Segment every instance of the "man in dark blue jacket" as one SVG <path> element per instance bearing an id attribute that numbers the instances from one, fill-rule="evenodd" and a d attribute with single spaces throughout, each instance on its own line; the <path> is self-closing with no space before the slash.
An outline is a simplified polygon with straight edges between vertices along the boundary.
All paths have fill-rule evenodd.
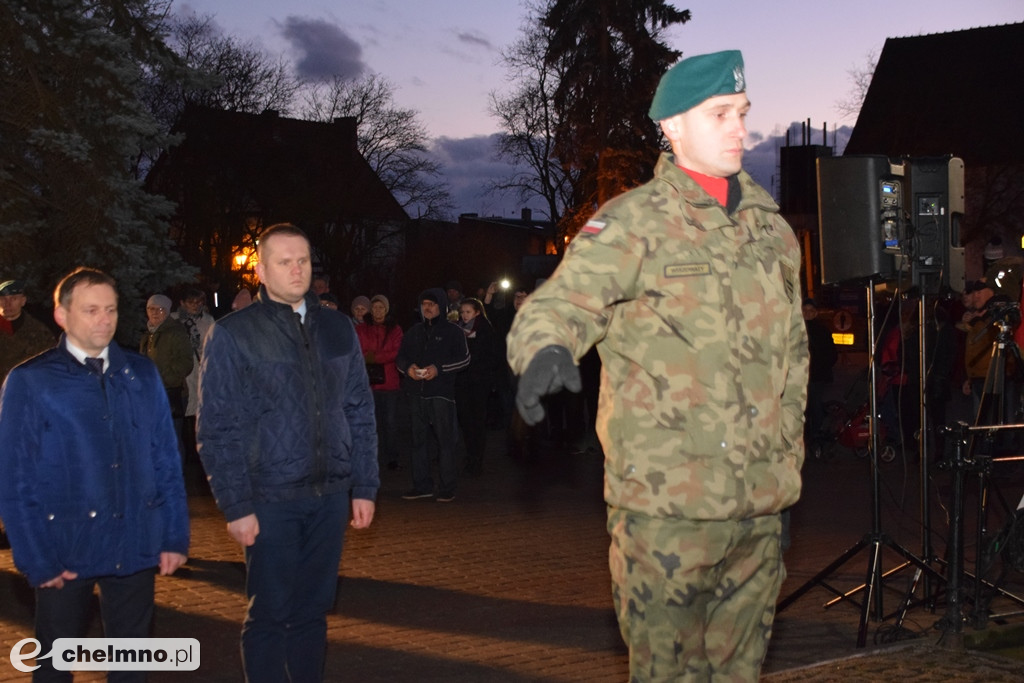
<path id="1" fill-rule="evenodd" d="M 444 290 L 437 288 L 423 291 L 419 297 L 422 321 L 405 332 L 396 362 L 410 406 L 413 449 L 411 458 L 413 489 L 402 496 L 408 500 L 431 498 L 434 494 L 429 443 L 432 436 L 437 440 L 440 481 L 436 501 L 449 502 L 454 500 L 458 472 L 455 451 L 459 436 L 456 414 L 455 391 L 456 373 L 468 367 L 470 358 L 464 334 L 460 328 L 447 320 L 445 312 L 448 299 Z"/>
<path id="2" fill-rule="evenodd" d="M 155 571 L 169 575 L 185 562 L 189 544 L 189 520 L 177 444 L 167 399 L 157 368 L 149 359 L 111 343 L 117 325 L 118 301 L 113 279 L 99 271 L 81 268 L 66 276 L 56 288 L 54 318 L 64 331 L 57 346 L 11 370 L 0 398 L 0 512 L 6 525 L 16 565 L 36 590 L 36 636 L 43 655 L 51 652 L 54 639 L 86 636 L 94 588 L 98 584 L 106 638 L 143 638 L 151 636 Z M 71 680 L 71 673 L 54 671 L 50 658 L 37 659 L 36 680 Z M 117 680 L 144 679 L 144 672 Z"/>
<path id="3" fill-rule="evenodd" d="M 310 245 L 305 234 L 295 226 L 280 223 L 265 230 L 258 241 L 260 291 L 252 304 L 215 322 L 205 342 L 199 382 L 198 433 L 199 453 L 218 505 L 228 521 L 228 533 L 245 548 L 248 606 L 242 633 L 243 666 L 248 681 L 322 681 L 326 644 L 326 615 L 333 606 L 343 539 L 350 506 L 352 528 L 366 528 L 372 522 L 379 485 L 374 403 L 354 326 L 346 315 L 322 306 L 309 290 L 311 277 Z"/>

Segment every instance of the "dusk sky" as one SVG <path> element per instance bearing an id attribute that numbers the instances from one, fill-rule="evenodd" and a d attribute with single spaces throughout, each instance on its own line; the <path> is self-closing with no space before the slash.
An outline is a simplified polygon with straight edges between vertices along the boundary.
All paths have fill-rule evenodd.
<path id="1" fill-rule="evenodd" d="M 519 37 L 526 9 L 517 0 L 368 0 L 341 3 L 324 0 L 177 0 L 175 11 L 212 15 L 224 33 L 256 41 L 271 54 L 286 56 L 305 77 L 379 73 L 395 84 L 397 105 L 417 110 L 450 174 L 457 201 L 456 211 L 500 212 L 478 197 L 478 206 L 466 206 L 473 198 L 461 195 L 460 177 L 477 177 L 492 172 L 488 136 L 499 131 L 487 111 L 489 91 L 509 91 L 499 53 Z M 877 57 L 886 39 L 1024 21 L 1023 0 L 862 0 L 856 3 L 813 2 L 806 0 L 680 0 L 672 4 L 691 11 L 692 20 L 668 33 L 668 43 L 686 56 L 725 49 L 741 49 L 745 57 L 749 97 L 754 105 L 748 119 L 751 147 L 765 138 L 782 134 L 792 122 L 811 119 L 813 129 L 855 124 L 854 118 L 842 119 L 835 104 L 853 93 L 852 70 L 865 70 L 872 52 Z"/>

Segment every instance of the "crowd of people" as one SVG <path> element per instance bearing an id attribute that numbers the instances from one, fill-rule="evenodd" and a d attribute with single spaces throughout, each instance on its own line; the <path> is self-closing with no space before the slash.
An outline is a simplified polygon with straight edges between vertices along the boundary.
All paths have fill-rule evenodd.
<path id="1" fill-rule="evenodd" d="M 597 366 L 589 376 L 592 395 L 589 404 L 571 395 L 552 397 L 548 402 L 560 415 L 557 429 L 552 419 L 537 429 L 529 428 L 516 413 L 513 400 L 515 380 L 505 358 L 505 341 L 514 317 L 532 289 L 526 285 L 513 285 L 506 293 L 496 281 L 476 289 L 477 296 L 467 296 L 457 279 L 421 292 L 413 304 L 415 322 L 403 328 L 394 314 L 390 298 L 383 293 L 353 296 L 346 307 L 331 290 L 328 276 L 313 276 L 311 289 L 322 307 L 347 313 L 355 328 L 373 397 L 380 468 L 409 471 L 411 488 L 404 496 L 408 500 L 432 499 L 442 502 L 453 502 L 460 474 L 474 478 L 484 475 L 488 439 L 502 439 L 508 456 L 527 462 L 536 458 L 545 442 L 572 453 L 595 447 L 596 439 L 592 438 L 596 409 Z M 190 339 L 203 339 L 213 320 L 208 311 L 190 312 L 185 303 L 202 291 L 190 288 L 171 317 L 190 324 Z M 188 382 L 183 439 L 185 453 L 194 455 L 195 390 Z M 203 347 L 194 345 L 197 377 Z"/>

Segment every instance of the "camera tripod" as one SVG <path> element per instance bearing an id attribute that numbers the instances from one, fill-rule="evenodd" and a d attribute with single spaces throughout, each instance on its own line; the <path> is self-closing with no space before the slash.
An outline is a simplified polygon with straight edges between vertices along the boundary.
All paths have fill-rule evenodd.
<path id="1" fill-rule="evenodd" d="M 1006 377 L 1007 353 L 1015 360 L 1015 371 L 1018 375 L 1022 368 L 1020 352 L 1012 337 L 1012 329 L 1021 322 L 1019 304 L 1001 303 L 993 306 L 987 319 L 998 325 L 999 331 L 995 338 L 974 427 L 960 423 L 951 460 L 944 465 L 953 473 L 953 499 L 951 511 L 951 533 L 948 557 L 948 594 L 946 615 L 938 624 L 945 630 L 960 633 L 964 620 L 960 588 L 965 576 L 973 580 L 973 607 L 969 619 L 975 628 L 983 628 L 991 616 L 988 610 L 992 593 L 998 593 L 1019 605 L 1024 605 L 1024 599 L 986 580 L 985 576 L 993 561 L 987 541 L 988 507 L 992 467 L 994 463 L 1024 460 L 1022 456 L 996 457 L 993 453 L 995 441 L 1024 428 L 1024 424 L 1007 424 Z M 977 475 L 977 551 L 974 576 L 965 571 L 963 544 L 965 477 L 969 472 Z"/>
<path id="2" fill-rule="evenodd" d="M 925 561 L 915 555 L 881 531 L 881 515 L 879 459 L 880 443 L 878 424 L 877 383 L 878 360 L 875 337 L 874 284 L 870 278 L 866 286 L 868 322 L 869 394 L 870 413 L 869 417 L 870 437 L 869 459 L 871 475 L 871 529 L 861 539 L 797 589 L 778 603 L 777 612 L 781 612 L 815 586 L 820 585 L 836 596 L 826 607 L 841 601 L 848 600 L 858 605 L 860 610 L 857 643 L 858 648 L 864 647 L 866 643 L 868 620 L 872 616 L 879 621 L 883 618 L 882 580 L 892 574 L 912 565 L 922 573 L 932 578 L 943 580 L 942 576 Z M 827 579 L 840 568 L 864 550 L 869 550 L 865 584 L 846 592 L 840 591 L 828 583 Z M 882 552 L 886 547 L 904 558 L 905 562 L 896 568 L 882 574 Z M 866 591 L 859 605 L 854 597 L 862 591 Z"/>

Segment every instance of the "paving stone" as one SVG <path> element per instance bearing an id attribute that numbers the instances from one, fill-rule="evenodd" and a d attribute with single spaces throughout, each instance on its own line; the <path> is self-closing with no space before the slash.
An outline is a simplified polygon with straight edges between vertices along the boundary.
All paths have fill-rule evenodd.
<path id="1" fill-rule="evenodd" d="M 409 486 L 408 471 L 384 471 L 377 516 L 370 530 L 349 530 L 339 574 L 339 599 L 328 621 L 327 680 L 495 682 L 556 681 L 625 681 L 628 677 L 627 655 L 612 610 L 600 460 L 596 454 L 571 456 L 551 447 L 540 464 L 526 471 L 502 454 L 503 433 L 491 431 L 484 476 L 461 482 L 456 501 L 449 505 L 400 499 Z M 935 625 L 944 614 L 944 603 L 931 610 L 915 606 L 906 613 L 902 635 L 916 637 L 907 642 L 876 642 L 876 635 L 895 620 L 869 621 L 866 648 L 855 647 L 861 609 L 850 600 L 824 609 L 832 594 L 817 584 L 778 615 L 762 679 L 771 683 L 798 681 L 981 681 L 1024 680 L 1024 662 L 973 650 L 952 649 Z M 174 576 L 157 578 L 157 636 L 199 638 L 202 648 L 202 667 L 192 674 L 153 673 L 151 681 L 241 681 L 238 640 L 244 608 L 242 551 L 226 535 L 224 522 L 210 497 L 197 493 L 190 497 L 193 543 L 189 564 Z M 809 462 L 805 470 L 805 493 L 792 515 L 793 544 L 786 555 L 788 576 L 781 595 L 786 597 L 873 530 L 868 461 L 840 453 L 828 462 Z M 916 458 L 912 456 L 882 466 L 882 530 L 915 553 L 921 545 Z M 32 593 L 13 568 L 9 549 L 0 551 L 0 681 L 28 681 L 7 661 L 11 645 L 31 635 Z M 865 581 L 870 553 L 862 551 L 827 579 L 843 593 Z M 882 582 L 884 616 L 894 612 L 903 601 L 912 572 L 905 570 Z M 937 496 L 933 525 L 936 549 L 945 552 L 947 498 Z M 994 477 L 1013 501 L 1020 495 L 1018 473 Z M 970 570 L 976 551 L 972 526 L 968 526 L 966 553 Z M 888 550 L 882 554 L 882 567 L 889 570 L 902 559 Z M 1024 594 L 1019 575 L 1007 587 Z M 92 673 L 76 681 L 104 680 Z M 992 529 L 1001 517 L 993 509 Z"/>

